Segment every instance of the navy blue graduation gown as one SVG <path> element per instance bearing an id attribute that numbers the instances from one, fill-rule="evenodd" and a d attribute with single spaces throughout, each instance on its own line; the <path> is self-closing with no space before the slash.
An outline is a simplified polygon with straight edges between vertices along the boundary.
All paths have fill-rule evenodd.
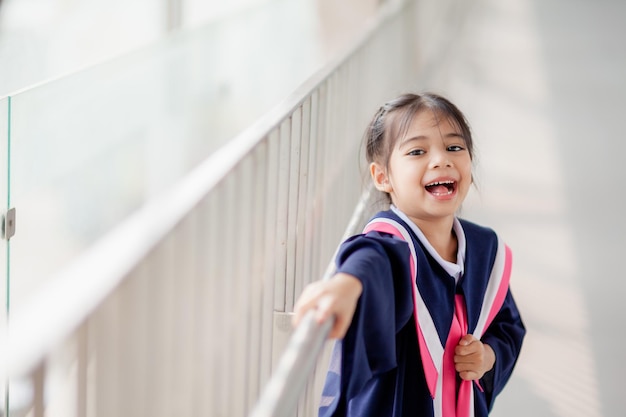
<path id="1" fill-rule="evenodd" d="M 433 402 L 427 385 L 421 360 L 414 317 L 409 261 L 409 247 L 405 241 L 386 233 L 373 231 L 366 234 L 353 236 L 342 244 L 337 256 L 337 271 L 350 274 L 360 279 L 363 284 L 363 291 L 350 327 L 344 339 L 336 344 L 325 385 L 320 408 L 320 416 L 380 417 L 433 416 Z M 466 238 L 465 273 L 457 285 L 410 230 L 417 256 L 417 285 L 435 324 L 440 339 L 444 347 L 453 318 L 455 294 L 462 293 L 466 302 L 468 326 L 471 333 L 476 324 L 497 248 L 497 236 L 492 230 L 460 219 Z M 487 416 L 494 403 L 494 399 L 508 381 L 520 352 L 525 329 L 515 302 L 509 289 L 502 306 L 480 340 L 492 347 L 496 357 L 494 368 L 483 376 L 479 382 L 484 391 L 474 388 L 474 412 L 476 417 Z M 392 219 L 410 229 L 392 210 L 375 215 Z"/>

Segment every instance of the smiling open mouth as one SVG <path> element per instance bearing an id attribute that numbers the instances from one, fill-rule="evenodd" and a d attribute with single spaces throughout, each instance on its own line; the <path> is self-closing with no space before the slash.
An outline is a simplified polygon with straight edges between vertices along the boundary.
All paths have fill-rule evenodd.
<path id="1" fill-rule="evenodd" d="M 453 193 L 456 188 L 456 181 L 449 180 L 447 181 L 438 181 L 427 184 L 425 187 L 428 192 L 436 196 L 440 196 L 449 195 Z"/>

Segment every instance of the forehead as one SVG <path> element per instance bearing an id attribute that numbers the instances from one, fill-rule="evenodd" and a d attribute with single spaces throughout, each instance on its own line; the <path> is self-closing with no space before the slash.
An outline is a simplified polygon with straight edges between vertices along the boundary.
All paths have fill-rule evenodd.
<path id="1" fill-rule="evenodd" d="M 462 130 L 459 125 L 453 117 L 443 112 L 437 112 L 430 109 L 419 111 L 412 115 L 407 115 L 398 135 L 400 140 L 412 137 L 438 135 L 448 136 L 452 133 L 462 137 Z"/>

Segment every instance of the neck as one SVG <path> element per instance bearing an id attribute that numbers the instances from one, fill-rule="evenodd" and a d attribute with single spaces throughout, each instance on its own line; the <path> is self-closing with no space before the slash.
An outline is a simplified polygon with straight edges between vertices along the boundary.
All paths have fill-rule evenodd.
<path id="1" fill-rule="evenodd" d="M 433 247 L 442 258 L 450 262 L 456 262 L 457 260 L 458 242 L 455 234 L 453 231 L 453 224 L 454 218 L 450 217 L 436 221 L 427 221 L 410 218 L 417 225 Z"/>

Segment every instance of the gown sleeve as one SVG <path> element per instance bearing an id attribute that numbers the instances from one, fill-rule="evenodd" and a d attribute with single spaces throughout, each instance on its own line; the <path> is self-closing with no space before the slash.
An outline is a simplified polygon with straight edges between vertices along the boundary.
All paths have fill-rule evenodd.
<path id="1" fill-rule="evenodd" d="M 412 307 L 410 283 L 410 271 L 406 261 L 409 257 L 408 245 L 403 241 L 391 235 L 377 232 L 371 232 L 366 235 L 357 235 L 343 243 L 337 255 L 337 272 L 347 273 L 356 277 L 362 282 L 363 290 L 350 326 L 341 344 L 341 358 L 340 379 L 333 389 L 340 392 L 328 392 L 328 385 L 323 395 L 338 399 L 338 409 L 336 413 L 322 413 L 322 415 L 344 415 L 341 411 L 352 398 L 359 394 L 371 379 L 397 367 L 395 337 L 398 330 L 408 322 L 412 315 Z"/>
<path id="2" fill-rule="evenodd" d="M 509 289 L 505 298 L 503 305 L 491 324 L 487 329 L 481 339 L 482 342 L 487 344 L 493 349 L 496 359 L 493 369 L 484 375 L 480 384 L 484 387 L 486 404 L 489 411 L 492 407 L 496 396 L 501 392 L 511 375 L 521 349 L 523 339 L 526 332 L 525 327 L 521 319 L 517 306 Z"/>

